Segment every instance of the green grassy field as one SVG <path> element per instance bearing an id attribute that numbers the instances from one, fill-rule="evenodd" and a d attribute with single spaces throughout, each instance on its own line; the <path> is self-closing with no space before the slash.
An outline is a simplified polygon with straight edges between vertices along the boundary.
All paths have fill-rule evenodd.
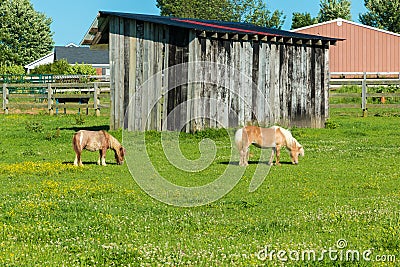
<path id="1" fill-rule="evenodd" d="M 370 111 L 368 118 L 361 118 L 359 113 L 348 110 L 332 110 L 328 129 L 292 129 L 292 133 L 305 148 L 305 155 L 297 166 L 290 165 L 289 153 L 282 151 L 282 166 L 273 166 L 262 185 L 253 194 L 248 191 L 259 153 L 255 147 L 251 149 L 253 157 L 242 178 L 235 188 L 221 199 L 205 206 L 186 208 L 169 206 L 151 198 L 136 184 L 126 165 L 116 166 L 112 153 L 107 154 L 107 167 L 95 165 L 98 153 L 83 153 L 84 168 L 72 167 L 74 156 L 71 143 L 72 133 L 79 129 L 107 129 L 108 117 L 89 117 L 33 115 L 0 115 L 1 138 L 0 143 L 0 265 L 5 266 L 265 266 L 396 266 L 400 260 L 400 130 L 400 113 L 396 111 Z M 158 171 L 176 184 L 193 186 L 205 184 L 217 178 L 228 167 L 230 146 L 229 138 L 222 131 L 209 131 L 195 136 L 181 134 L 180 141 L 183 154 L 193 159 L 199 157 L 198 142 L 204 137 L 213 138 L 217 147 L 217 156 L 210 166 L 202 172 L 188 174 L 169 165 L 160 148 L 159 134 L 152 132 L 146 135 L 147 149 Z M 110 132 L 120 140 L 122 132 Z M 242 167 L 234 166 L 239 172 Z"/>

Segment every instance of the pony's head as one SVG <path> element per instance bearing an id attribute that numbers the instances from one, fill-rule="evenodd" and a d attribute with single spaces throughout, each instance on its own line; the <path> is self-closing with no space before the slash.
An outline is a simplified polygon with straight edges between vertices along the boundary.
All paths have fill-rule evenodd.
<path id="1" fill-rule="evenodd" d="M 300 156 L 304 156 L 304 149 L 302 145 L 292 136 L 291 132 L 283 128 L 279 127 L 278 127 L 280 131 L 283 135 L 286 142 L 286 146 L 290 152 L 291 160 L 293 164 L 298 164 L 298 157 Z"/>
<path id="2" fill-rule="evenodd" d="M 115 158 L 118 165 L 122 165 L 124 163 L 124 159 L 126 152 L 125 148 L 121 146 L 119 148 L 115 149 Z"/>
<path id="3" fill-rule="evenodd" d="M 290 154 L 292 162 L 292 164 L 298 164 L 298 157 L 300 156 L 304 156 L 304 149 L 302 145 L 301 145 L 296 141 L 293 146 L 292 146 L 290 150 Z"/>

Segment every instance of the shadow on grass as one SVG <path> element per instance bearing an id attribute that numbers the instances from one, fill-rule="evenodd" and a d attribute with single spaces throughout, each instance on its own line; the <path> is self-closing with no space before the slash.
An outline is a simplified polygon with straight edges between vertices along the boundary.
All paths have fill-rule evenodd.
<path id="1" fill-rule="evenodd" d="M 232 165 L 239 166 L 239 162 L 237 161 L 222 161 L 217 164 L 226 165 Z M 258 161 L 248 161 L 248 164 L 251 165 L 263 164 L 267 164 L 267 162 L 263 161 L 262 162 Z M 292 162 L 284 161 L 283 163 L 281 160 L 280 164 L 283 165 L 293 165 Z M 275 163 L 274 164 L 275 166 Z"/>
<path id="2" fill-rule="evenodd" d="M 68 127 L 60 128 L 60 130 L 72 130 L 76 132 L 80 130 L 98 131 L 102 130 L 109 131 L 110 128 L 109 125 L 101 125 L 99 126 L 94 126 L 84 127 L 86 126 L 78 127 L 80 126 Z"/>
<path id="3" fill-rule="evenodd" d="M 85 165 L 98 165 L 97 162 L 84 162 L 86 161 L 82 162 L 84 166 Z M 62 163 L 62 164 L 67 165 L 72 165 L 75 163 L 72 161 L 65 161 L 63 162 Z M 119 165 L 115 162 L 106 162 L 107 165 Z M 101 166 L 100 164 L 99 166 Z"/>

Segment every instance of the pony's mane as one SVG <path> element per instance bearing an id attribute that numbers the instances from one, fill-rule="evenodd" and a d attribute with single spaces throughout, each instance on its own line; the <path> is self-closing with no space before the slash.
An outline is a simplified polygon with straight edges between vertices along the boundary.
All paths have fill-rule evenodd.
<path id="1" fill-rule="evenodd" d="M 109 147 L 112 149 L 117 150 L 122 146 L 118 140 L 114 137 L 108 133 L 104 131 L 103 131 L 109 141 Z"/>
<path id="2" fill-rule="evenodd" d="M 277 126 L 276 127 L 277 129 L 278 127 L 284 136 L 286 140 L 287 146 L 290 150 L 296 143 L 297 148 L 301 146 L 298 141 L 294 138 L 290 131 L 281 127 Z"/>

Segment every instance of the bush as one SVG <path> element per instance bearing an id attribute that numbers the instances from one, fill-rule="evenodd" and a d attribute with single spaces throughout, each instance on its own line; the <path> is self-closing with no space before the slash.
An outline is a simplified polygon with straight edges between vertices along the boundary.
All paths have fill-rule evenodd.
<path id="1" fill-rule="evenodd" d="M 35 68 L 31 71 L 31 74 L 50 74 L 61 75 L 70 74 L 69 71 L 71 67 L 66 60 L 58 60 L 53 63 L 45 64 L 46 65 L 41 65 Z"/>
<path id="2" fill-rule="evenodd" d="M 83 115 L 79 114 L 75 116 L 75 124 L 77 125 L 81 125 L 85 124 L 86 120 L 85 121 L 86 116 L 81 116 Z"/>
<path id="3" fill-rule="evenodd" d="M 340 127 L 340 124 L 339 123 L 334 121 L 335 120 L 328 119 L 325 123 L 325 128 L 328 129 L 335 129 Z"/>
<path id="4" fill-rule="evenodd" d="M 0 74 L 13 75 L 21 75 L 25 74 L 25 70 L 23 66 L 15 65 L 8 66 L 0 65 Z"/>
<path id="5" fill-rule="evenodd" d="M 96 74 L 96 70 L 90 65 L 86 64 L 76 64 L 78 63 L 74 64 L 76 65 L 70 66 L 70 74 L 77 75 L 94 75 Z"/>
<path id="6" fill-rule="evenodd" d="M 28 121 L 25 126 L 25 128 L 28 132 L 43 133 L 44 129 L 44 127 L 42 123 L 38 121 Z"/>
<path id="7" fill-rule="evenodd" d="M 96 74 L 96 70 L 90 65 L 84 64 L 76 64 L 72 66 L 66 61 L 67 60 L 62 59 L 49 64 L 43 65 L 37 67 L 30 72 L 33 74 L 44 74 L 65 75 L 94 75 Z"/>

